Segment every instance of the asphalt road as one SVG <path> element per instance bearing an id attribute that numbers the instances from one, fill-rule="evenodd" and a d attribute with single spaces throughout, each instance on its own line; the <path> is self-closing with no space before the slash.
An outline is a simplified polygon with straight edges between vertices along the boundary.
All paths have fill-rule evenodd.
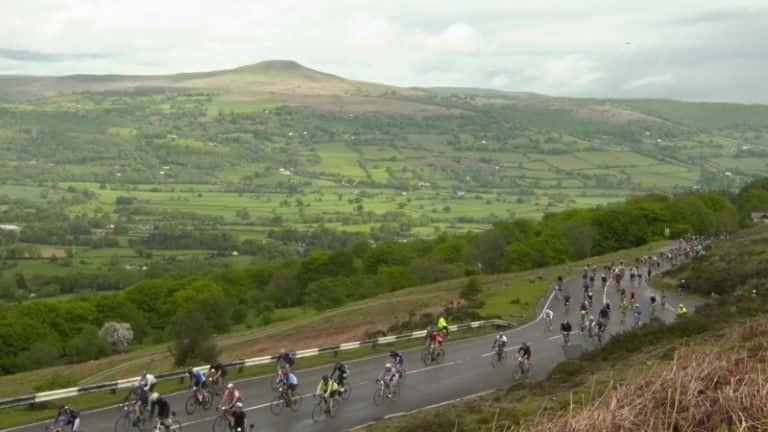
<path id="1" fill-rule="evenodd" d="M 410 411 L 486 391 L 509 386 L 517 380 L 515 355 L 509 355 L 505 364 L 495 369 L 490 366 L 490 351 L 494 335 L 478 337 L 450 342 L 450 335 L 445 343 L 446 359 L 440 364 L 424 367 L 419 358 L 421 348 L 405 350 L 407 377 L 402 384 L 400 400 L 388 400 L 380 406 L 374 405 L 372 397 L 376 388 L 375 379 L 381 371 L 386 360 L 384 356 L 369 357 L 349 362 L 352 370 L 350 381 L 352 392 L 349 400 L 341 402 L 336 416 L 314 424 L 311 416 L 314 400 L 306 396 L 302 408 L 296 413 L 285 409 L 279 417 L 270 413 L 268 405 L 275 395 L 270 389 L 268 377 L 246 379 L 236 383 L 243 393 L 249 422 L 255 424 L 255 431 L 335 431 L 352 428 L 398 413 Z M 565 359 L 578 356 L 583 350 L 594 347 L 596 342 L 577 332 L 572 335 L 570 346 L 564 347 L 558 329 L 564 315 L 562 302 L 549 295 L 549 306 L 555 314 L 552 332 L 548 330 L 543 320 L 537 320 L 506 332 L 512 352 L 522 341 L 528 342 L 532 349 L 531 379 L 544 378 L 554 366 Z M 182 422 L 184 431 L 192 432 L 211 431 L 215 413 L 214 409 L 187 417 L 182 404 L 189 394 L 183 392 L 166 396 Z M 119 408 L 112 407 L 83 413 L 81 427 L 84 432 L 111 432 Z M 620 326 L 617 307 L 620 295 L 610 282 L 607 289 L 595 288 L 595 317 L 602 298 L 609 298 L 614 308 L 608 328 L 609 335 L 631 326 L 632 318 L 628 315 L 626 326 Z M 301 393 L 307 395 L 313 392 L 322 375 L 330 373 L 331 365 L 297 371 Z M 575 331 L 578 326 L 578 305 L 582 297 L 581 276 L 565 280 L 565 286 L 573 298 L 569 316 Z M 673 306 L 683 302 L 693 312 L 693 301 L 681 299 L 674 293 L 667 293 L 669 308 L 656 314 L 667 321 L 675 318 Z M 636 289 L 643 312 L 643 323 L 649 319 L 648 300 L 653 290 L 645 285 Z M 40 432 L 41 426 L 37 424 L 9 430 Z M 622 284 L 629 286 L 629 277 Z"/>

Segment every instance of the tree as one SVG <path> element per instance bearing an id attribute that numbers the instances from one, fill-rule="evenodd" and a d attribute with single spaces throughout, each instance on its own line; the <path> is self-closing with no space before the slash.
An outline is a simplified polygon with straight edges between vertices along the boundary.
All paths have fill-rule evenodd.
<path id="1" fill-rule="evenodd" d="M 174 359 L 175 366 L 182 366 L 190 364 L 194 362 L 201 362 L 211 364 L 218 359 L 220 352 L 213 337 L 213 330 L 207 321 L 198 319 L 201 311 L 193 308 L 180 311 L 174 319 L 170 330 L 172 341 L 169 349 Z"/>
<path id="2" fill-rule="evenodd" d="M 461 290 L 459 294 L 461 299 L 470 304 L 477 302 L 482 290 L 480 282 L 478 278 L 473 276 L 467 282 Z"/>
<path id="3" fill-rule="evenodd" d="M 125 351 L 134 337 L 134 333 L 130 323 L 122 323 L 112 321 L 104 323 L 98 334 L 101 338 L 109 343 L 119 351 Z"/>

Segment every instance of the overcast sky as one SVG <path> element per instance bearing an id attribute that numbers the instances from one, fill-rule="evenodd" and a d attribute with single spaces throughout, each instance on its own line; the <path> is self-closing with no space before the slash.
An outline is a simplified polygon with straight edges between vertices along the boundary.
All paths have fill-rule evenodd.
<path id="1" fill-rule="evenodd" d="M 0 0 L 0 74 L 163 73 L 229 68 L 268 59 L 292 59 L 310 67 L 354 79 L 400 85 L 488 87 L 514 91 L 530 91 L 553 95 L 612 97 L 659 97 L 696 100 L 768 103 L 768 0 L 641 0 L 566 0 L 562 1 L 478 0 L 51 0 Z"/>

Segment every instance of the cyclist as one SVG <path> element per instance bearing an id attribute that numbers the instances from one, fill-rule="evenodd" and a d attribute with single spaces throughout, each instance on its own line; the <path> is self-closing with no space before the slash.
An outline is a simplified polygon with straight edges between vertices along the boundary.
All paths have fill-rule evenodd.
<path id="1" fill-rule="evenodd" d="M 79 432 L 80 418 L 78 412 L 67 405 L 63 405 L 59 407 L 57 415 L 52 424 L 59 424 L 63 426 L 71 426 L 71 432 Z"/>
<path id="2" fill-rule="evenodd" d="M 563 277 L 559 275 L 557 278 L 557 285 L 561 291 L 563 288 Z"/>
<path id="3" fill-rule="evenodd" d="M 285 349 L 281 349 L 280 353 L 277 358 L 278 373 L 285 368 L 289 369 L 293 367 L 295 363 L 296 358 L 295 353 L 286 351 Z"/>
<path id="4" fill-rule="evenodd" d="M 444 335 L 448 336 L 448 325 L 446 320 L 444 316 L 440 316 L 437 323 L 437 330 L 444 333 Z M 442 340 L 441 343 L 442 345 Z"/>
<path id="5" fill-rule="evenodd" d="M 649 300 L 650 302 L 650 314 L 653 316 L 655 313 L 656 306 L 657 300 L 655 295 L 651 295 Z"/>
<path id="6" fill-rule="evenodd" d="M 285 367 L 284 369 L 282 369 L 280 382 L 284 386 L 283 390 L 286 395 L 286 402 L 289 406 L 292 402 L 296 390 L 297 390 L 299 382 L 295 374 Z"/>
<path id="7" fill-rule="evenodd" d="M 243 409 L 243 405 L 242 402 L 237 402 L 235 405 L 235 409 L 232 414 L 233 422 L 233 428 L 234 426 L 233 432 L 245 432 L 246 413 Z"/>
<path id="8" fill-rule="evenodd" d="M 633 307 L 634 325 L 639 325 L 641 317 L 640 319 L 642 313 L 642 309 L 638 303 L 635 303 Z"/>
<path id="9" fill-rule="evenodd" d="M 343 389 L 345 385 L 345 381 L 349 378 L 350 374 L 350 370 L 349 366 L 340 362 L 337 362 L 334 367 L 331 373 L 330 377 L 335 380 L 339 387 Z"/>
<path id="10" fill-rule="evenodd" d="M 241 394 L 239 390 L 233 383 L 228 383 L 225 392 L 222 396 L 220 404 L 220 410 L 226 415 L 230 427 L 233 423 L 233 412 L 238 402 L 243 402 Z"/>
<path id="11" fill-rule="evenodd" d="M 396 384 L 397 385 L 399 375 L 391 363 L 386 363 L 383 371 L 377 380 L 377 383 L 382 382 L 384 383 L 388 398 L 391 398 L 392 390 Z"/>
<path id="12" fill-rule="evenodd" d="M 587 327 L 588 337 L 592 338 L 594 335 L 593 331 L 595 323 L 595 318 L 593 315 L 589 317 L 586 327 Z"/>
<path id="13" fill-rule="evenodd" d="M 529 370 L 531 358 L 531 349 L 529 345 L 524 341 L 520 346 L 518 350 L 518 357 L 520 364 L 521 370 L 521 374 L 525 370 Z"/>
<path id="14" fill-rule="evenodd" d="M 598 320 L 595 324 L 595 332 L 597 336 L 598 340 L 598 342 L 602 342 L 602 336 L 606 329 L 606 324 L 602 321 Z"/>
<path id="15" fill-rule="evenodd" d="M 634 289 L 633 288 L 630 292 L 630 300 L 629 298 L 630 303 L 635 304 L 637 299 L 636 297 L 636 293 Z"/>
<path id="16" fill-rule="evenodd" d="M 679 304 L 676 314 L 679 317 L 683 317 L 687 315 L 688 311 L 686 307 L 682 304 Z"/>
<path id="17" fill-rule="evenodd" d="M 171 410 L 169 402 L 164 398 L 160 397 L 159 393 L 153 392 L 149 399 L 151 403 L 150 413 L 150 417 L 153 417 L 156 409 L 157 409 L 157 417 L 160 422 L 160 424 L 164 427 L 165 431 L 169 431 L 171 426 L 170 418 Z"/>
<path id="18" fill-rule="evenodd" d="M 336 382 L 330 379 L 329 375 L 324 375 L 321 380 L 317 387 L 316 391 L 316 395 L 325 400 L 326 404 L 326 413 L 330 414 L 334 408 L 335 400 L 338 395 L 339 391 L 339 387 Z"/>
<path id="19" fill-rule="evenodd" d="M 666 300 L 666 295 L 664 291 L 662 291 L 661 295 L 660 304 L 662 308 L 665 308 L 667 303 Z"/>
<path id="20" fill-rule="evenodd" d="M 189 368 L 187 371 L 188 376 L 193 387 L 193 392 L 198 402 L 202 402 L 202 394 L 201 389 L 206 388 L 206 378 L 202 371 L 193 368 Z"/>
<path id="21" fill-rule="evenodd" d="M 546 309 L 543 312 L 543 316 L 548 330 L 551 331 L 552 327 L 552 324 L 554 316 L 554 312 L 548 308 L 544 308 Z"/>
<path id="22" fill-rule="evenodd" d="M 571 299 L 570 294 L 566 293 L 564 296 L 563 300 L 564 302 L 564 308 L 566 311 L 566 312 L 568 311 Z"/>
<path id="23" fill-rule="evenodd" d="M 141 407 L 146 408 L 149 403 L 148 399 L 150 395 L 154 390 L 157 380 L 155 376 L 144 371 L 140 377 L 137 384 L 138 392 L 138 400 L 134 408 L 136 418 L 140 417 Z"/>
<path id="24" fill-rule="evenodd" d="M 591 308 L 593 304 L 593 294 L 591 290 L 589 290 L 586 295 L 586 297 L 589 307 Z"/>
<path id="25" fill-rule="evenodd" d="M 431 355 L 434 355 L 435 350 L 442 346 L 443 341 L 442 332 L 434 330 L 428 334 L 429 338 L 429 350 Z"/>
<path id="26" fill-rule="evenodd" d="M 209 369 L 209 379 L 212 384 L 216 386 L 220 385 L 222 380 L 226 377 L 226 370 L 223 364 L 217 361 L 217 362 L 211 365 Z"/>
<path id="27" fill-rule="evenodd" d="M 603 306 L 600 310 L 598 316 L 598 320 L 606 324 L 609 319 L 609 310 L 605 307 L 607 306 Z"/>
<path id="28" fill-rule="evenodd" d="M 391 358 L 394 363 L 394 365 L 400 377 L 402 377 L 402 369 L 404 362 L 404 356 L 401 352 L 395 351 L 391 351 L 389 354 L 389 358 Z"/>
<path id="29" fill-rule="evenodd" d="M 629 311 L 630 307 L 629 303 L 625 300 L 627 299 L 622 299 L 622 300 L 619 306 L 619 309 L 622 315 L 622 321 L 623 323 L 625 319 L 628 311 Z"/>
<path id="30" fill-rule="evenodd" d="M 495 338 L 493 343 L 491 352 L 496 354 L 500 361 L 508 342 L 507 336 L 503 332 L 499 332 Z"/>
<path id="31" fill-rule="evenodd" d="M 587 320 L 588 312 L 587 310 L 581 310 L 580 313 L 580 331 L 584 332 L 586 324 Z"/>
<path id="32" fill-rule="evenodd" d="M 572 326 L 570 322 L 566 319 L 563 323 L 562 321 L 560 328 L 563 339 L 564 345 L 568 345 L 569 343 L 570 338 L 570 334 L 572 331 Z"/>
<path id="33" fill-rule="evenodd" d="M 608 280 L 607 275 L 603 272 L 601 275 L 601 282 L 603 287 L 606 287 L 607 285 Z"/>

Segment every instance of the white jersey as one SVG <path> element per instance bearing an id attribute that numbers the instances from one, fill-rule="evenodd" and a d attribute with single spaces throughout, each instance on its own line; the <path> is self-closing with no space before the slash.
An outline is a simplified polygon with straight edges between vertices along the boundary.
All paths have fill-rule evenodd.
<path id="1" fill-rule="evenodd" d="M 549 309 L 545 309 L 544 313 L 543 315 L 545 319 L 549 319 L 549 320 L 553 319 L 554 315 L 553 311 Z"/>
<path id="2" fill-rule="evenodd" d="M 144 377 L 140 378 L 139 382 L 139 386 L 148 391 L 150 387 L 156 384 L 157 380 L 155 376 L 151 374 L 146 374 Z"/>

